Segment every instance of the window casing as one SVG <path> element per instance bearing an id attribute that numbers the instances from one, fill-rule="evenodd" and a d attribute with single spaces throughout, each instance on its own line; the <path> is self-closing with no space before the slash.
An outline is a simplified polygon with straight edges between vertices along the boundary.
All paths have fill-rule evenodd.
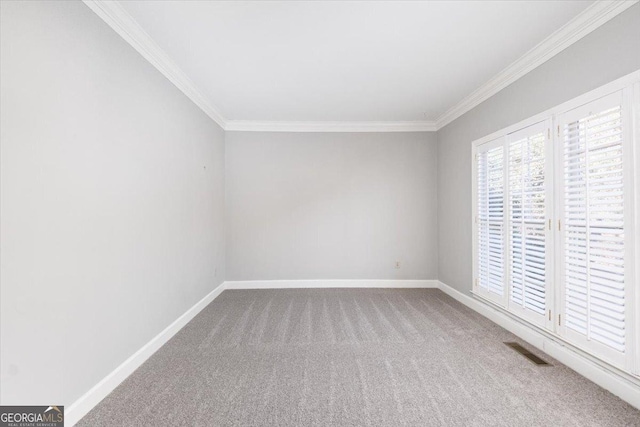
<path id="1" fill-rule="evenodd" d="M 639 239 L 640 209 L 636 208 L 640 160 L 638 130 L 640 126 L 640 71 L 473 143 L 473 152 L 474 294 L 499 306 L 516 316 L 629 373 L 640 374 L 636 355 L 640 356 L 638 330 L 640 302 L 636 272 L 640 263 L 635 254 L 636 243 Z"/>

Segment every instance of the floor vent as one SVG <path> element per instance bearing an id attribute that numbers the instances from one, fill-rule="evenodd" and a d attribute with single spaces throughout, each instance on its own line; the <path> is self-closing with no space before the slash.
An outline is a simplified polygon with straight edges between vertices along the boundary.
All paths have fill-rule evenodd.
<path id="1" fill-rule="evenodd" d="M 523 347 L 519 344 L 515 342 L 505 342 L 503 343 L 510 347 L 517 352 L 521 354 L 532 362 L 538 365 L 546 365 L 551 366 L 549 363 L 532 353 Z"/>

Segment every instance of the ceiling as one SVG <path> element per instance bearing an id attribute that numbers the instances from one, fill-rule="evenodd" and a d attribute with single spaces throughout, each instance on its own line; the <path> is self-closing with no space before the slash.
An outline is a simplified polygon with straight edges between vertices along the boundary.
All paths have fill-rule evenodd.
<path id="1" fill-rule="evenodd" d="M 284 2 L 122 1 L 121 5 L 190 80 L 204 98 L 227 120 L 274 122 L 358 122 L 435 121 L 471 93 L 590 6 L 591 1 L 524 1 L 334 2 Z"/>

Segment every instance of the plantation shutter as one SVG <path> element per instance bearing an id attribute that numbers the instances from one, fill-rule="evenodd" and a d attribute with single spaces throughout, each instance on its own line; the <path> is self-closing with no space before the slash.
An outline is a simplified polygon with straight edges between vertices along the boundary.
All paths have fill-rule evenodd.
<path id="1" fill-rule="evenodd" d="M 625 233 L 623 155 L 622 93 L 618 92 L 566 113 L 560 119 L 560 127 L 563 144 L 563 187 L 562 206 L 563 282 L 565 327 L 567 336 L 587 345 L 603 356 L 615 357 L 615 352 L 624 352 L 626 348 L 625 251 Z"/>
<path id="2" fill-rule="evenodd" d="M 477 255 L 477 289 L 496 299 L 501 299 L 504 294 L 504 149 L 501 145 L 496 147 L 481 149 L 477 156 Z"/>
<path id="3" fill-rule="evenodd" d="M 509 195 L 508 259 L 509 267 L 509 308 L 539 323 L 545 323 L 547 307 L 547 262 L 548 256 L 547 215 L 547 147 L 549 124 L 545 121 L 508 135 L 507 142 L 509 157 L 508 175 Z"/>

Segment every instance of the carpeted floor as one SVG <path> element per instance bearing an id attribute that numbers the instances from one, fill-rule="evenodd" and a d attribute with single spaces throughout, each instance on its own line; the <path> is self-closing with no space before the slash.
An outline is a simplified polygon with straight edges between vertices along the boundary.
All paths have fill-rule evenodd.
<path id="1" fill-rule="evenodd" d="M 313 290 L 226 290 L 80 422 L 79 426 L 419 426 L 640 426 L 640 412 L 601 388 L 523 342 L 506 331 L 436 289 L 321 289 Z M 554 366 L 537 366 L 507 346 L 504 341 L 518 341 Z"/>

